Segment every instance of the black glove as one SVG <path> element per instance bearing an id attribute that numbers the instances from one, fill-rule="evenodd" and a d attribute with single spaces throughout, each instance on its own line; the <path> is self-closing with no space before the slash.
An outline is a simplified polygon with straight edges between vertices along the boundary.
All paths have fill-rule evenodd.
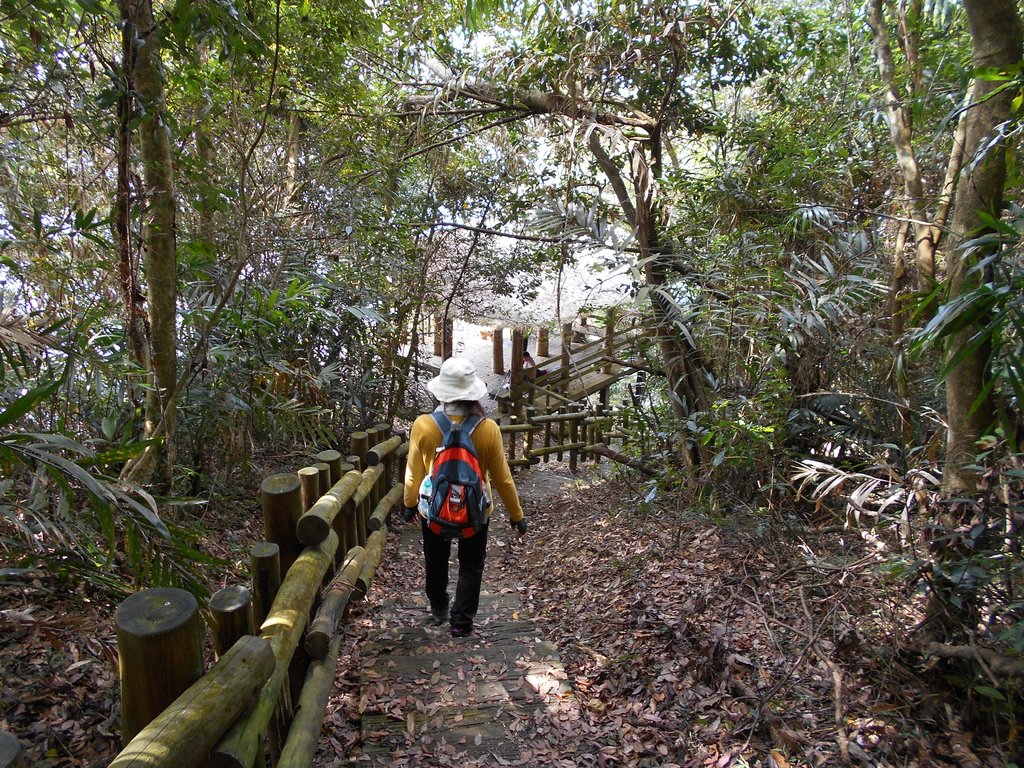
<path id="1" fill-rule="evenodd" d="M 415 519 L 418 513 L 417 507 L 407 507 L 403 506 L 402 516 L 405 522 L 410 523 Z"/>
<path id="2" fill-rule="evenodd" d="M 525 518 L 524 518 L 517 521 L 513 521 L 510 523 L 511 527 L 515 529 L 520 536 L 526 534 L 528 527 L 527 522 Z"/>

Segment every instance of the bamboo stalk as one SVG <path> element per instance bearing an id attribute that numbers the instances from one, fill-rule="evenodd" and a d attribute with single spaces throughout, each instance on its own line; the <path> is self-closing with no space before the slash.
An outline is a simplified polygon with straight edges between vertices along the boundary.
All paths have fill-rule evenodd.
<path id="1" fill-rule="evenodd" d="M 273 673 L 261 689 L 252 710 L 232 726 L 210 754 L 211 764 L 217 767 L 251 768 L 261 748 L 263 738 L 287 683 L 289 666 L 309 617 L 311 606 L 319 591 L 324 574 L 333 560 L 338 543 L 337 537 L 332 530 L 327 539 L 316 547 L 307 547 L 300 555 L 287 573 L 268 616 L 261 627 L 261 634 L 269 640 L 276 662 Z"/>
<path id="2" fill-rule="evenodd" d="M 377 505 L 368 522 L 368 532 L 375 532 L 386 525 L 388 514 L 403 500 L 404 484 L 400 483 L 396 483 Z"/>
<path id="3" fill-rule="evenodd" d="M 315 546 L 326 539 L 333 526 L 335 519 L 345 503 L 358 489 L 363 479 L 360 473 L 352 471 L 344 476 L 307 511 L 296 523 L 296 534 L 299 541 L 308 546 Z"/>
<path id="4" fill-rule="evenodd" d="M 120 673 L 121 721 L 122 744 L 127 744 L 166 707 L 203 675 L 203 623 L 195 597 L 182 589 L 162 587 L 140 591 L 131 595 L 119 605 L 115 613 L 115 622 Z"/>
<path id="5" fill-rule="evenodd" d="M 307 654 L 314 660 L 323 660 L 327 655 L 329 645 L 336 632 L 337 625 L 355 588 L 365 555 L 365 549 L 361 547 L 354 547 L 347 553 L 344 565 L 330 585 L 320 607 L 305 636 L 304 647 Z"/>
<path id="6" fill-rule="evenodd" d="M 250 704 L 260 687 L 269 680 L 275 667 L 274 654 L 269 643 L 261 638 L 248 635 L 239 639 L 208 672 L 180 695 L 145 728 L 137 734 L 111 764 L 109 768 L 189 768 L 200 765 L 223 734 Z"/>

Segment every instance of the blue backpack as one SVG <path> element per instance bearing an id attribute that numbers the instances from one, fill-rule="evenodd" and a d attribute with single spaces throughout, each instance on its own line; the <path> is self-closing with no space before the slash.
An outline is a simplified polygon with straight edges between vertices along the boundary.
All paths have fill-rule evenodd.
<path id="1" fill-rule="evenodd" d="M 469 416 L 460 424 L 452 421 L 442 412 L 436 411 L 431 414 L 443 436 L 441 445 L 437 450 L 431 472 L 422 484 L 420 505 L 431 531 L 447 538 L 467 538 L 480 530 L 488 522 L 488 513 L 491 505 L 486 493 L 486 487 L 471 434 L 483 419 L 476 415 Z"/>

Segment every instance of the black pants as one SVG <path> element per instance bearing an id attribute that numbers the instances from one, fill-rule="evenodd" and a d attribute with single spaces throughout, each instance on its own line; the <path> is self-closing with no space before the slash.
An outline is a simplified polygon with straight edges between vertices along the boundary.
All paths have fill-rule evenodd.
<path id="1" fill-rule="evenodd" d="M 478 607 L 486 554 L 488 526 L 484 527 L 471 537 L 458 539 L 458 552 L 459 572 L 454 601 L 450 611 L 450 623 L 452 628 L 471 630 Z M 432 610 L 439 612 L 448 606 L 448 567 L 451 551 L 452 541 L 434 533 L 423 520 L 422 529 L 426 579 L 426 591 Z"/>

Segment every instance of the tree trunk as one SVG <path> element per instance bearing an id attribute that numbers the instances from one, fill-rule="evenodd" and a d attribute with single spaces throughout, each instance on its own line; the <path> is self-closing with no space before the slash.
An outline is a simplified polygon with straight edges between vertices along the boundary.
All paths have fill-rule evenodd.
<path id="1" fill-rule="evenodd" d="M 650 161 L 644 154 L 642 145 L 636 145 L 632 154 L 631 170 L 636 197 L 635 203 L 637 236 L 645 278 L 649 292 L 674 413 L 680 426 L 680 450 L 690 467 L 694 467 L 701 463 L 700 444 L 691 438 L 685 425 L 689 417 L 708 408 L 708 399 L 705 386 L 703 361 L 685 326 L 681 309 L 668 292 L 668 279 L 665 260 L 667 255 L 657 224 L 656 180 L 650 168 L 660 162 L 657 133 L 652 131 Z"/>
<path id="2" fill-rule="evenodd" d="M 966 117 L 964 155 L 969 161 L 957 185 L 951 227 L 949 254 L 949 301 L 954 300 L 980 283 L 984 278 L 976 273 L 967 274 L 981 255 L 976 249 L 968 253 L 958 250 L 965 240 L 978 236 L 985 230 L 980 213 L 998 218 L 1003 206 L 1002 195 L 1006 177 L 1006 154 L 1003 142 L 989 146 L 1012 113 L 1013 88 L 1000 90 L 1002 83 L 979 79 L 974 84 L 974 101 Z M 977 441 L 992 426 L 994 411 L 992 396 L 988 390 L 990 345 L 986 343 L 951 369 L 946 381 L 946 395 L 948 428 L 943 486 L 946 491 L 974 490 L 977 477 L 965 468 L 974 462 Z M 1015 68 L 1022 57 L 1022 30 L 1016 4 L 1010 0 L 965 0 L 964 5 L 971 35 L 974 68 Z M 947 355 L 948 361 L 965 346 L 977 329 L 969 326 L 951 339 Z"/>
<path id="3" fill-rule="evenodd" d="M 874 33 L 876 57 L 882 82 L 886 89 L 885 104 L 891 138 L 902 175 L 913 227 L 919 290 L 926 293 L 931 291 L 935 278 L 935 252 L 939 234 L 938 228 L 930 223 L 926 203 L 922 173 L 913 148 L 913 126 L 910 114 L 903 108 L 896 81 L 896 70 L 893 58 L 889 33 L 885 22 L 882 0 L 869 0 L 866 7 L 869 24 Z M 916 89 L 913 81 L 908 85 L 909 97 L 913 97 Z M 904 17 L 903 26 L 909 26 Z"/>
<path id="4" fill-rule="evenodd" d="M 171 147 L 164 95 L 162 65 L 150 0 L 118 0 L 119 9 L 133 48 L 135 89 L 145 110 L 145 114 L 139 125 L 139 141 L 145 187 L 144 265 L 148 290 L 148 312 L 152 343 L 152 370 L 154 385 L 147 397 L 145 417 L 145 437 L 163 436 L 166 449 L 162 454 L 150 448 L 128 473 L 130 479 L 137 481 L 151 478 L 161 458 L 164 478 L 169 481 L 173 457 L 172 444 L 174 433 L 177 368 L 176 335 L 176 206 Z"/>

